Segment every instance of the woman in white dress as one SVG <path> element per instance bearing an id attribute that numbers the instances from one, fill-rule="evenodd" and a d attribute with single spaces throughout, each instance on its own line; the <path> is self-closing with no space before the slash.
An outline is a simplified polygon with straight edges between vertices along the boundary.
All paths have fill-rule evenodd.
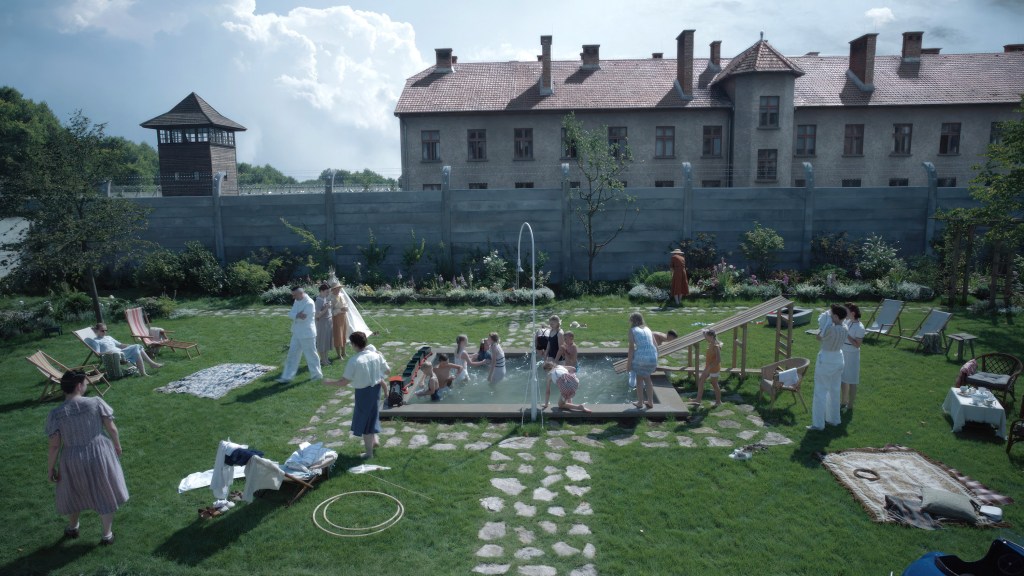
<path id="1" fill-rule="evenodd" d="M 860 319 L 861 315 L 858 305 L 848 301 L 845 305 L 849 313 L 846 322 L 848 334 L 842 349 L 844 358 L 844 370 L 842 376 L 841 396 L 842 408 L 845 411 L 853 408 L 859 381 L 860 361 L 860 350 L 866 331 Z"/>

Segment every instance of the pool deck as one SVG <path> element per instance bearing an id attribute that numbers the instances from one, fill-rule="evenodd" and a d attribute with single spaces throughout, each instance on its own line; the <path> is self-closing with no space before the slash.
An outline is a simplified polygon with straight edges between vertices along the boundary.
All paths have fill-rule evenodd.
<path id="1" fill-rule="evenodd" d="M 655 399 L 654 408 L 645 410 L 636 409 L 632 404 L 587 404 L 592 413 L 560 410 L 557 406 L 548 408 L 544 413 L 545 419 L 584 420 L 604 420 L 637 417 L 660 420 L 672 417 L 678 420 L 689 420 L 689 409 L 663 372 L 657 371 L 653 376 Z M 405 419 L 465 419 L 492 418 L 496 419 L 521 418 L 524 409 L 530 418 L 531 406 L 520 404 L 464 404 L 446 403 L 442 401 L 432 403 L 414 403 L 392 408 L 384 407 L 380 413 L 382 419 L 400 418 Z M 585 350 L 586 355 L 595 354 L 606 356 L 626 356 L 626 348 L 597 348 Z M 530 354 L 529 349 L 506 349 L 506 355 Z M 435 352 L 451 353 L 451 349 L 436 349 Z M 538 416 L 541 409 L 538 404 Z"/>

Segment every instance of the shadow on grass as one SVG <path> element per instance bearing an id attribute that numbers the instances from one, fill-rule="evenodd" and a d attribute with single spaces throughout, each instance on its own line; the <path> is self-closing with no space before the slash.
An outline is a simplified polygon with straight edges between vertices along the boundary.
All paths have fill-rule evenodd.
<path id="1" fill-rule="evenodd" d="M 68 541 L 61 537 L 52 544 L 38 548 L 36 551 L 14 559 L 6 565 L 0 566 L 0 574 L 46 574 L 60 572 L 62 567 L 75 561 L 97 548 L 98 544 L 79 541 Z"/>
<path id="2" fill-rule="evenodd" d="M 175 532 L 162 544 L 153 550 L 153 555 L 164 558 L 180 564 L 195 566 L 227 548 L 245 534 L 259 526 L 267 516 L 281 508 L 281 502 L 257 499 L 252 503 L 241 503 L 222 516 L 210 519 L 197 519 L 191 524 Z"/>
<path id="3" fill-rule="evenodd" d="M 790 460 L 807 468 L 816 468 L 821 466 L 821 456 L 827 453 L 827 448 L 833 440 L 847 436 L 847 428 L 854 412 L 850 411 L 842 415 L 841 425 L 837 426 L 826 425 L 823 431 L 805 430 L 804 436 L 791 455 Z"/>
<path id="4" fill-rule="evenodd" d="M 41 401 L 37 398 L 30 400 L 26 399 L 21 401 L 0 405 L 0 414 L 16 411 L 33 407 L 39 405 Z M 44 399 L 43 402 L 50 403 L 54 400 L 62 396 L 58 394 L 54 394 L 49 397 Z M 55 407 L 59 404 L 54 402 L 51 407 Z"/>
<path id="5" fill-rule="evenodd" d="M 309 380 L 298 382 L 295 379 L 287 383 L 276 382 L 276 377 L 270 378 L 265 376 L 261 381 L 265 384 L 259 388 L 255 388 L 243 394 L 239 394 L 233 401 L 235 403 L 252 403 L 264 400 L 277 394 L 288 391 L 298 385 L 304 385 L 309 383 Z"/>

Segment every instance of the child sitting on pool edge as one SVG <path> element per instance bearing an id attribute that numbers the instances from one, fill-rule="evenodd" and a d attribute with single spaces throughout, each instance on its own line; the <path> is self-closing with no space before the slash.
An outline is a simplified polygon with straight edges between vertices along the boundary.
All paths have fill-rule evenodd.
<path id="1" fill-rule="evenodd" d="M 565 410 L 573 410 L 588 413 L 592 411 L 582 404 L 575 404 L 571 402 L 579 386 L 579 381 L 575 373 L 575 366 L 561 366 L 550 360 L 544 363 L 543 368 L 548 374 L 546 399 L 542 409 L 546 409 L 550 402 L 551 385 L 555 384 L 559 390 L 558 408 Z"/>

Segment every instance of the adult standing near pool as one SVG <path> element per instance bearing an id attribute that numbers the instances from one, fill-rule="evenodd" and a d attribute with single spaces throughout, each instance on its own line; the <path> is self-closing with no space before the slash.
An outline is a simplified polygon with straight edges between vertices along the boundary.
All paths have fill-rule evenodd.
<path id="1" fill-rule="evenodd" d="M 56 507 L 60 514 L 69 516 L 69 524 L 64 530 L 64 537 L 74 539 L 79 537 L 79 517 L 83 510 L 95 510 L 100 514 L 102 523 L 101 546 L 115 543 L 112 528 L 114 514 L 121 505 L 128 501 L 129 497 L 119 458 L 122 452 L 118 430 L 114 423 L 113 410 L 101 397 L 85 397 L 87 381 L 83 371 L 68 371 L 61 377 L 61 388 L 65 395 L 64 404 L 50 411 L 46 423 L 46 433 L 49 437 L 48 460 L 48 479 L 56 484 Z"/>
<path id="2" fill-rule="evenodd" d="M 637 402 L 633 403 L 637 409 L 648 408 L 653 408 L 653 383 L 651 375 L 656 368 L 658 357 L 653 335 L 651 331 L 645 324 L 642 315 L 636 311 L 629 316 L 630 324 L 626 371 L 635 372 L 637 384 Z"/>
<path id="3" fill-rule="evenodd" d="M 290 345 L 283 372 L 278 382 L 285 383 L 289 382 L 296 376 L 300 360 L 303 355 L 313 380 L 323 378 L 316 346 L 315 305 L 313 300 L 307 295 L 302 287 L 296 285 L 291 288 L 291 292 L 294 302 L 288 316 L 292 321 Z"/>
<path id="4" fill-rule="evenodd" d="M 848 336 L 847 330 L 843 323 L 848 311 L 842 306 L 834 304 L 819 316 L 819 333 L 816 337 L 822 345 L 816 360 L 814 379 L 815 383 L 812 404 L 812 424 L 807 426 L 807 430 L 822 431 L 826 424 L 837 426 L 841 424 L 840 407 L 841 382 L 844 366 L 842 347 Z"/>
<path id="5" fill-rule="evenodd" d="M 685 258 L 681 249 L 677 248 L 670 252 L 670 267 L 672 274 L 671 294 L 674 301 L 677 306 L 681 304 L 681 299 L 689 294 L 688 279 L 686 268 Z"/>
<path id="6" fill-rule="evenodd" d="M 348 309 L 348 300 L 341 283 L 332 273 L 328 283 L 330 287 L 331 297 L 332 337 L 332 341 L 338 356 L 339 360 L 346 357 L 346 343 L 349 338 L 347 317 Z"/>
<path id="7" fill-rule="evenodd" d="M 560 323 L 560 318 L 556 315 L 552 315 L 549 319 L 549 327 L 547 345 L 545 351 L 545 359 L 555 361 L 560 356 L 560 351 L 564 350 L 565 345 L 564 338 L 564 333 L 561 328 Z"/>
<path id="8" fill-rule="evenodd" d="M 350 386 L 354 389 L 355 403 L 350 430 L 354 435 L 363 437 L 365 452 L 360 456 L 365 459 L 373 458 L 374 448 L 378 446 L 377 435 L 381 430 L 379 416 L 381 390 L 387 380 L 390 368 L 383 356 L 373 346 L 368 344 L 366 334 L 358 331 L 352 333 L 349 339 L 357 353 L 347 362 L 342 378 L 337 380 L 324 379 L 324 384 L 335 386 Z"/>
<path id="9" fill-rule="evenodd" d="M 853 408 L 859 382 L 860 362 L 860 350 L 866 331 L 860 320 L 861 316 L 859 308 L 855 303 L 847 302 L 845 306 L 849 312 L 845 323 L 848 333 L 847 339 L 843 344 L 844 367 L 841 388 L 842 410 L 849 410 Z"/>

